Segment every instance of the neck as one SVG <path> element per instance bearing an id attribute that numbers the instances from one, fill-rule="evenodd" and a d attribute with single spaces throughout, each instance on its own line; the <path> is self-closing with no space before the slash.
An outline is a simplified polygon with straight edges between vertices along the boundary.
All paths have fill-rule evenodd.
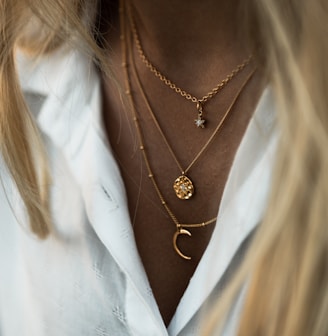
<path id="1" fill-rule="evenodd" d="M 195 90 L 202 85 L 202 81 L 207 84 L 216 82 L 218 78 L 223 77 L 245 59 L 249 53 L 239 38 L 238 28 L 240 28 L 239 11 L 239 0 L 178 0 L 130 0 L 132 6 L 137 28 L 144 51 L 151 61 L 164 73 L 169 74 L 170 79 Z M 190 84 L 190 76 L 197 79 L 194 89 Z"/>
<path id="2" fill-rule="evenodd" d="M 242 44 L 237 39 L 237 31 L 240 24 L 238 19 L 239 7 L 239 0 L 223 0 L 219 1 L 215 0 L 154 0 L 130 0 L 134 8 L 137 25 L 145 50 L 151 50 L 151 59 L 158 59 L 160 64 L 171 63 L 171 59 L 178 65 L 182 59 L 185 63 L 186 57 L 198 59 L 201 58 L 204 63 L 204 57 L 216 56 L 220 53 L 225 53 L 234 52 L 234 49 L 242 49 Z"/>

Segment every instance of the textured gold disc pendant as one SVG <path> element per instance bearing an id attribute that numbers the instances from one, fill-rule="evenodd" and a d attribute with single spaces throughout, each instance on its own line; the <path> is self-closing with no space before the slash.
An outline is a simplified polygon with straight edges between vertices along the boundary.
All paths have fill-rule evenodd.
<path id="1" fill-rule="evenodd" d="M 187 176 L 183 175 L 180 175 L 175 181 L 173 187 L 177 197 L 180 199 L 185 200 L 189 199 L 193 196 L 194 192 L 194 187 L 192 182 Z"/>

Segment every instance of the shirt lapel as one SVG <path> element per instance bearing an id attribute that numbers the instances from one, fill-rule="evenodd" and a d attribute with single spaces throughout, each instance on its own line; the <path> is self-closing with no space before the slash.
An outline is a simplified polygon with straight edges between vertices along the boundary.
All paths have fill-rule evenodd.
<path id="1" fill-rule="evenodd" d="M 136 315 L 138 311 L 143 313 L 151 334 L 166 335 L 167 333 L 151 290 L 135 244 L 134 235 L 128 211 L 124 185 L 118 168 L 110 149 L 103 130 L 101 112 L 101 95 L 100 80 L 91 60 L 78 52 L 61 50 L 34 63 L 23 55 L 18 53 L 17 60 L 23 91 L 35 93 L 45 98 L 40 110 L 36 114 L 37 122 L 41 130 L 65 156 L 72 175 L 80 188 L 89 222 L 102 242 L 126 276 L 130 285 L 129 292 L 135 298 L 128 303 L 130 315 Z M 136 325 L 140 325 L 140 321 L 135 321 Z M 132 321 L 136 316 L 131 316 Z"/>

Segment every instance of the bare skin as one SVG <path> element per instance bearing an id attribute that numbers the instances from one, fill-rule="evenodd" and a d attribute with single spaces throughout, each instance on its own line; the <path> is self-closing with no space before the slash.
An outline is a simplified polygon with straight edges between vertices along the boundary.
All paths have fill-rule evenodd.
<path id="1" fill-rule="evenodd" d="M 199 97 L 203 96 L 248 56 L 249 51 L 237 38 L 238 19 L 236 14 L 238 2 L 233 0 L 219 1 L 133 0 L 136 10 L 137 24 L 145 51 L 153 63 L 177 85 Z M 192 261 L 183 260 L 173 249 L 172 242 L 175 226 L 161 204 L 148 176 L 144 161 L 137 147 L 136 131 L 130 112 L 124 110 L 116 87 L 109 81 L 104 80 L 104 118 L 109 140 L 120 166 L 127 193 L 131 219 L 140 256 L 164 321 L 168 325 L 185 290 L 208 244 L 215 225 L 190 230 L 192 237 L 179 237 L 179 245 L 182 251 L 192 257 Z M 138 91 L 135 80 L 131 83 L 135 96 L 137 109 L 150 163 L 157 179 L 158 184 L 166 200 L 179 220 L 185 223 L 196 223 L 205 221 L 217 215 L 221 198 L 234 156 L 261 93 L 261 77 L 258 71 L 243 91 L 223 127 L 211 145 L 188 173 L 197 187 L 196 193 L 190 200 L 182 201 L 175 196 L 172 186 L 173 182 L 181 173 L 173 160 L 156 128 Z M 195 106 L 168 88 L 145 67 L 136 54 L 136 66 L 154 112 L 168 140 L 182 165 L 186 167 L 202 147 L 220 120 L 254 65 L 248 67 L 226 86 L 223 91 L 205 105 L 205 117 L 208 121 L 205 129 L 197 129 L 193 122 L 197 115 Z M 110 55 L 118 81 L 124 88 L 124 75 L 121 68 L 121 50 L 118 27 L 114 27 L 108 35 L 108 41 L 112 49 Z"/>

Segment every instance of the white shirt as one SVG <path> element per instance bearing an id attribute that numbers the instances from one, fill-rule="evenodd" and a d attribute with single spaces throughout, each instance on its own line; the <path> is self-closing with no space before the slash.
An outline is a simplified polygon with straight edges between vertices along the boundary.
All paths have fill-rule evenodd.
<path id="1" fill-rule="evenodd" d="M 199 334 L 199 318 L 202 307 L 206 302 L 219 296 L 232 268 L 237 265 L 249 235 L 261 220 L 267 200 L 276 143 L 274 132 L 274 108 L 269 89 L 265 89 L 236 154 L 224 191 L 214 232 L 206 250 L 180 302 L 168 329 L 164 325 L 137 250 L 129 215 L 123 181 L 107 140 L 101 120 L 101 99 L 100 80 L 91 60 L 78 52 L 61 50 L 34 63 L 19 54 L 17 59 L 21 83 L 29 105 L 34 114 L 43 137 L 49 158 L 53 179 L 51 190 L 51 204 L 56 234 L 41 242 L 29 232 L 26 215 L 19 197 L 6 171 L 4 164 L 0 162 L 1 185 L 0 194 L 0 336 L 84 336 L 133 335 L 152 336 L 169 335 L 190 336 Z M 231 314 L 224 335 L 232 335 L 239 314 Z"/>

